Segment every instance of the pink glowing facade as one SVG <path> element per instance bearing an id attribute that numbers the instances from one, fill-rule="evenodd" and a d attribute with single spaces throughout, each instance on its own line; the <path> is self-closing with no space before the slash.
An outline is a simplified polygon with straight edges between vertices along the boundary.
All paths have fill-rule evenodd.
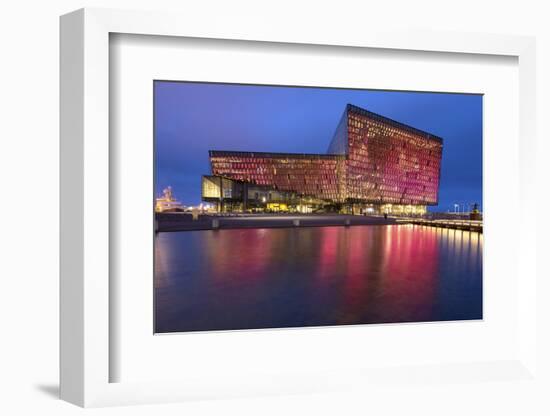
<path id="1" fill-rule="evenodd" d="M 442 139 L 438 137 L 355 106 L 348 104 L 325 154 L 305 154 L 217 151 L 210 151 L 210 161 L 213 175 L 245 183 L 291 193 L 329 203 L 370 204 L 378 206 L 386 204 L 405 206 L 437 205 L 442 151 Z"/>

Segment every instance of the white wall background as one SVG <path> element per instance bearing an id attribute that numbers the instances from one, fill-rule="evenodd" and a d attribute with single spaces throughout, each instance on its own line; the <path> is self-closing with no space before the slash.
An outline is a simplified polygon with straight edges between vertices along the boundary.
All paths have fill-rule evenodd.
<path id="1" fill-rule="evenodd" d="M 173 10 L 194 14 L 208 24 L 211 15 L 226 16 L 246 15 L 251 18 L 280 21 L 282 31 L 286 25 L 301 22 L 305 31 L 309 25 L 325 25 L 333 29 L 341 25 L 365 25 L 380 24 L 448 30 L 534 35 L 538 36 L 538 122 L 540 169 L 541 208 L 548 205 L 548 162 L 543 167 L 543 156 L 549 152 L 550 131 L 546 121 L 550 113 L 550 13 L 545 10 L 545 1 L 525 0 L 512 2 L 468 0 L 454 2 L 420 0 L 384 1 L 256 1 L 234 0 L 230 1 L 108 0 L 69 1 L 7 0 L 0 7 L 0 176 L 2 195 L 0 206 L 0 323 L 0 413 L 8 415 L 27 414 L 75 414 L 83 410 L 56 399 L 58 370 L 58 63 L 58 16 L 81 7 L 104 7 Z M 428 392 L 425 387 L 404 390 L 388 388 L 387 393 L 373 397 L 339 393 L 325 395 L 236 400 L 92 410 L 100 415 L 147 414 L 154 412 L 201 415 L 257 414 L 438 414 L 453 415 L 476 414 L 550 414 L 547 392 L 532 389 L 528 383 L 521 387 L 501 383 L 483 387 L 466 385 L 437 386 Z M 550 283 L 543 282 L 538 288 L 542 301 L 550 294 Z M 538 224 L 541 248 L 549 229 L 547 223 Z M 547 356 L 550 349 L 547 325 L 546 332 L 541 331 Z M 550 308 L 540 301 L 540 311 L 550 317 Z M 549 269 L 541 255 L 540 264 L 550 279 Z"/>

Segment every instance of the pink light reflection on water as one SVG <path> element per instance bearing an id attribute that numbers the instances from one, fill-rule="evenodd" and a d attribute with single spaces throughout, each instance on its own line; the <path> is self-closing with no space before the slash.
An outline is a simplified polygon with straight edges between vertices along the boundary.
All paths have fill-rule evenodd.
<path id="1" fill-rule="evenodd" d="M 252 229 L 165 233 L 158 234 L 156 243 L 155 296 L 157 332 L 197 330 L 260 328 L 461 319 L 481 319 L 481 238 L 472 238 L 473 233 L 461 232 L 450 235 L 432 228 L 395 225 L 391 226 L 320 227 L 293 229 Z"/>

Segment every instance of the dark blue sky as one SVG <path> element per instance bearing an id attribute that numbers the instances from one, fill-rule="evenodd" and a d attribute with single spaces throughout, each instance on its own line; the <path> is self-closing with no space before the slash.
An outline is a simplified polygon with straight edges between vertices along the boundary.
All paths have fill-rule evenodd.
<path id="1" fill-rule="evenodd" d="M 155 103 L 156 173 L 156 193 L 159 194 L 164 187 L 171 185 L 175 195 L 186 206 L 200 203 L 201 175 L 210 173 L 208 154 L 209 149 L 276 152 L 325 153 L 345 106 L 349 103 L 437 135 L 444 139 L 439 205 L 430 210 L 448 211 L 454 203 L 468 204 L 482 201 L 482 96 L 476 95 L 359 90 L 257 86 L 156 81 L 154 85 Z"/>

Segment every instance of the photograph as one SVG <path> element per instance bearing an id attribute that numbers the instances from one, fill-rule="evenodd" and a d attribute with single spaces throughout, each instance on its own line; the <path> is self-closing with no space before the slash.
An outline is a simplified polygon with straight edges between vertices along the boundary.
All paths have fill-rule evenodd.
<path id="1" fill-rule="evenodd" d="M 151 213 L 154 219 L 154 334 L 168 333 L 477 320 L 483 320 L 483 95 L 476 94 L 318 87 L 154 80 L 154 184 Z"/>

